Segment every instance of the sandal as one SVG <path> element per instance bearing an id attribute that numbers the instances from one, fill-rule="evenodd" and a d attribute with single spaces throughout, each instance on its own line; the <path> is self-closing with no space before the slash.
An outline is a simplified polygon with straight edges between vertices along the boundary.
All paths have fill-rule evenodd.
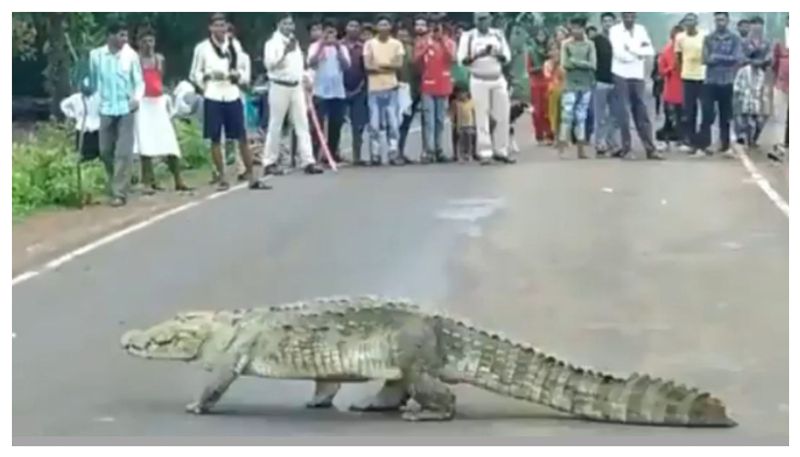
<path id="1" fill-rule="evenodd" d="M 271 190 L 273 186 L 267 185 L 264 181 L 260 180 L 252 181 L 249 185 L 249 189 L 254 190 Z"/>

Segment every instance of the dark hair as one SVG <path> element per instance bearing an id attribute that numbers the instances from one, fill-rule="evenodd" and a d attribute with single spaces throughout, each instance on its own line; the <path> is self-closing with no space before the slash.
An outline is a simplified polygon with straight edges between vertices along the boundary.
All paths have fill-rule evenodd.
<path id="1" fill-rule="evenodd" d="M 762 17 L 758 16 L 754 16 L 754 17 L 750 19 L 750 23 L 762 25 L 764 24 L 764 21 Z"/>
<path id="2" fill-rule="evenodd" d="M 117 19 L 113 19 L 107 23 L 106 28 L 108 35 L 114 35 L 119 33 L 122 31 L 127 31 L 127 26 L 124 21 Z"/>
<path id="3" fill-rule="evenodd" d="M 591 25 L 586 28 L 587 32 L 592 31 L 597 31 L 597 27 L 593 26 L 595 25 Z"/>
<path id="4" fill-rule="evenodd" d="M 730 17 L 728 12 L 713 12 L 714 16 L 722 15 L 728 18 Z"/>
<path id="5" fill-rule="evenodd" d="M 586 18 L 582 17 L 574 17 L 570 19 L 569 24 L 572 25 L 577 26 L 582 28 L 586 26 L 586 22 L 587 22 Z"/>
<path id="6" fill-rule="evenodd" d="M 615 20 L 616 20 L 616 16 L 614 13 L 610 12 L 606 12 L 601 14 L 601 20 L 607 18 L 605 17 L 609 17 Z"/>
<path id="7" fill-rule="evenodd" d="M 336 22 L 332 19 L 327 19 L 322 22 L 322 25 L 323 29 L 327 29 L 331 28 L 336 29 L 338 30 L 338 26 Z"/>
<path id="8" fill-rule="evenodd" d="M 380 14 L 376 16 L 375 24 L 376 24 L 382 21 L 386 21 L 390 23 L 390 25 L 394 25 L 393 22 L 389 16 L 385 14 Z"/>
<path id="9" fill-rule="evenodd" d="M 225 14 L 223 13 L 213 13 L 212 15 L 211 13 L 209 20 L 209 24 L 212 24 L 216 22 L 221 21 L 227 22 L 227 18 Z"/>
<path id="10" fill-rule="evenodd" d="M 418 21 L 425 21 L 427 25 L 428 20 L 429 22 L 429 18 L 427 15 L 423 14 L 419 14 L 414 17 L 414 23 L 416 23 Z"/>
<path id="11" fill-rule="evenodd" d="M 140 26 L 138 30 L 137 36 L 138 40 L 140 40 L 146 37 L 154 37 L 156 36 L 155 31 L 151 25 L 149 24 L 145 24 L 141 26 Z"/>
<path id="12" fill-rule="evenodd" d="M 325 24 L 323 21 L 319 20 L 313 20 L 307 24 L 307 31 L 311 31 L 313 28 L 318 26 L 324 28 Z M 279 21 L 284 19 L 282 17 Z"/>
<path id="13" fill-rule="evenodd" d="M 749 25 L 751 21 L 748 19 L 740 19 L 737 23 L 737 25 L 747 24 Z"/>

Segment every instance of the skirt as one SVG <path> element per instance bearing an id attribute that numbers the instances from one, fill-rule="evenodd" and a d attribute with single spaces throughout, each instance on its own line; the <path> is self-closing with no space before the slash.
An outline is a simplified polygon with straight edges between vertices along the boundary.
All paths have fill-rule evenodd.
<path id="1" fill-rule="evenodd" d="M 144 156 L 150 157 L 167 156 L 171 155 L 180 156 L 180 148 L 169 112 L 167 95 L 158 97 L 144 97 L 137 112 L 136 120 L 135 151 Z"/>

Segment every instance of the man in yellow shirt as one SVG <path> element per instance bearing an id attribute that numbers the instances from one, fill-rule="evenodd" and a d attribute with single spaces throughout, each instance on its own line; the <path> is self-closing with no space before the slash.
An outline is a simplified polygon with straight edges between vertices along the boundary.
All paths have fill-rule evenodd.
<path id="1" fill-rule="evenodd" d="M 368 82 L 369 130 L 371 142 L 370 149 L 372 165 L 382 165 L 380 146 L 380 134 L 381 120 L 384 120 L 387 128 L 388 157 L 392 164 L 403 164 L 402 158 L 398 155 L 399 125 L 399 107 L 398 92 L 399 84 L 397 73 L 402 68 L 405 51 L 402 43 L 391 36 L 392 23 L 388 17 L 382 15 L 377 22 L 377 36 L 367 41 L 364 46 L 364 64 L 368 74 Z"/>
<path id="2" fill-rule="evenodd" d="M 695 151 L 698 147 L 698 111 L 699 113 L 706 68 L 703 62 L 703 44 L 706 34 L 697 28 L 698 16 L 690 12 L 682 21 L 685 31 L 678 34 L 675 39 L 676 60 L 680 69 L 684 92 L 684 119 L 683 144 L 679 150 L 688 153 Z M 695 154 L 705 155 L 701 150 Z"/>

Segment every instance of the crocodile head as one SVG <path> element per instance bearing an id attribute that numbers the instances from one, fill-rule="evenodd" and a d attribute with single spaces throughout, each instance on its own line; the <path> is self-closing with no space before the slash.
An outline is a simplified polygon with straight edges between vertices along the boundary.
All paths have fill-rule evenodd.
<path id="1" fill-rule="evenodd" d="M 201 357 L 206 350 L 206 346 L 215 346 L 225 345 L 231 341 L 235 332 L 234 325 L 238 319 L 229 312 L 200 311 L 194 312 L 181 313 L 171 319 L 162 322 L 143 330 L 132 330 L 125 333 L 121 339 L 122 348 L 133 356 L 150 359 L 193 361 Z"/>

